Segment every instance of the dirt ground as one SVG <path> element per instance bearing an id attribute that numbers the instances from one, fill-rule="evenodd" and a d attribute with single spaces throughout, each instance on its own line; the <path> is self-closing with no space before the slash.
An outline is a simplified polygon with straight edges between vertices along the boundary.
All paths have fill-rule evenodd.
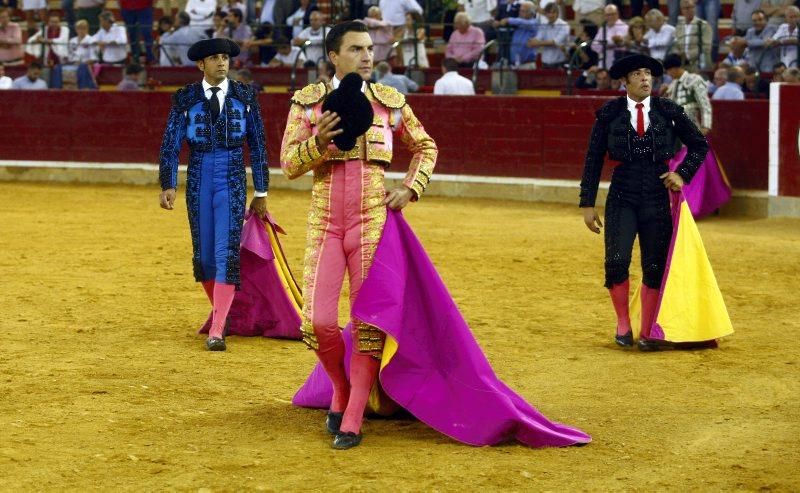
<path id="1" fill-rule="evenodd" d="M 0 184 L 0 345 L 0 491 L 90 490 L 275 491 L 326 490 L 471 491 L 751 490 L 800 490 L 800 380 L 798 376 L 798 273 L 800 269 L 800 220 L 759 220 L 719 217 L 701 221 L 700 228 L 736 330 L 716 351 L 646 353 L 618 350 L 612 343 L 613 315 L 602 281 L 602 239 L 586 231 L 575 207 L 507 202 L 426 198 L 406 212 L 499 375 L 552 419 L 580 427 L 594 436 L 591 445 L 579 448 L 533 450 L 516 444 L 487 448 L 464 446 L 414 421 L 369 420 L 362 447 L 344 452 L 333 451 L 323 428 L 323 412 L 291 407 L 290 400 L 316 360 L 299 342 L 230 338 L 228 353 L 208 353 L 195 332 L 210 308 L 191 276 L 189 236 L 182 193 L 176 211 L 160 211 L 154 188 L 11 184 Z M 283 243 L 296 273 L 300 272 L 308 194 L 273 190 L 269 208 L 289 234 Z"/>

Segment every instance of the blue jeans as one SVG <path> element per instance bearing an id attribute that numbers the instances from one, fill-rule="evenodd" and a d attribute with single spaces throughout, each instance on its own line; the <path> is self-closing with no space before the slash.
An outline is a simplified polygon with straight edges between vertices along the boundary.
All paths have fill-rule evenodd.
<path id="1" fill-rule="evenodd" d="M 713 37 L 712 41 L 711 58 L 709 67 L 713 66 L 717 60 L 719 48 L 719 42 L 718 21 L 721 9 L 721 0 L 698 0 L 696 6 L 696 13 L 698 17 L 707 21 L 711 27 Z"/>
<path id="2" fill-rule="evenodd" d="M 153 42 L 152 34 L 153 18 L 153 7 L 136 10 L 130 10 L 122 9 L 121 14 L 126 25 L 128 37 L 128 41 L 130 45 L 134 61 L 138 64 L 138 59 L 140 55 L 139 32 L 145 43 L 147 60 L 151 62 L 154 61 L 152 50 Z"/>

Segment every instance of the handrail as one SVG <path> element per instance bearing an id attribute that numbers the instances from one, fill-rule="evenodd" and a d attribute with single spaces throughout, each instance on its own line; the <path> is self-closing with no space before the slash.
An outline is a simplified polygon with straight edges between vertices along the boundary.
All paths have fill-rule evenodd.
<path id="1" fill-rule="evenodd" d="M 489 48 L 496 44 L 496 40 L 492 40 L 485 44 L 485 45 L 481 51 L 480 55 L 476 61 L 474 62 L 473 69 L 472 81 L 474 89 L 475 89 L 477 93 L 477 85 L 479 66 L 480 61 L 483 60 L 486 53 Z"/>
<path id="2" fill-rule="evenodd" d="M 296 91 L 297 64 L 301 54 L 303 54 L 305 59 L 307 57 L 306 52 L 306 48 L 311 45 L 311 40 L 307 40 L 300 46 L 300 50 L 297 54 L 294 60 L 290 77 L 290 91 Z"/>

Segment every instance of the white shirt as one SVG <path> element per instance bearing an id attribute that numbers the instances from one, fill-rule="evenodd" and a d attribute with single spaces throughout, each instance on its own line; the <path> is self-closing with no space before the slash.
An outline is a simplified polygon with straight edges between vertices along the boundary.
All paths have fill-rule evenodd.
<path id="1" fill-rule="evenodd" d="M 574 0 L 573 4 L 573 8 L 575 12 L 584 13 L 588 13 L 597 10 L 602 9 L 606 5 L 605 0 Z"/>
<path id="2" fill-rule="evenodd" d="M 482 23 L 492 20 L 491 11 L 497 8 L 497 0 L 458 0 L 458 4 L 463 6 L 465 11 L 469 16 L 471 21 L 473 24 Z"/>
<path id="3" fill-rule="evenodd" d="M 102 42 L 107 44 L 101 51 L 103 63 L 115 63 L 124 62 L 127 56 L 127 35 L 125 26 L 115 24 L 107 31 L 101 28 L 97 32 L 93 37 L 93 42 L 96 44 Z M 111 42 L 116 42 L 116 45 L 110 45 Z"/>
<path id="4" fill-rule="evenodd" d="M 651 56 L 661 61 L 665 58 L 668 49 L 673 44 L 675 37 L 675 27 L 665 23 L 661 27 L 658 33 L 651 29 L 649 29 L 645 35 Z"/>
<path id="5" fill-rule="evenodd" d="M 405 25 L 405 19 L 406 13 L 411 12 L 423 13 L 423 9 L 416 0 L 380 0 L 379 5 L 382 14 L 383 20 L 396 27 Z"/>
<path id="6" fill-rule="evenodd" d="M 797 66 L 799 62 L 797 62 L 798 56 L 798 45 L 784 45 L 779 47 L 781 61 L 788 67 Z M 778 29 L 771 39 L 780 41 L 786 38 L 793 37 L 798 38 L 797 26 L 793 31 L 790 31 L 788 22 L 780 25 Z"/>
<path id="7" fill-rule="evenodd" d="M 91 62 L 92 61 L 97 61 L 98 57 L 97 56 L 96 48 L 93 43 L 93 37 L 87 34 L 80 42 L 77 36 L 70 39 L 69 44 L 69 53 L 68 58 L 69 62 L 78 64 Z"/>
<path id="8" fill-rule="evenodd" d="M 299 66 L 302 66 L 306 59 L 300 48 L 296 46 L 292 46 L 291 51 L 287 54 L 283 55 L 279 52 L 275 53 L 274 59 L 281 62 L 282 65 L 289 66 L 293 66 L 297 57 L 299 56 L 299 60 L 297 62 Z"/>
<path id="9" fill-rule="evenodd" d="M 319 30 L 315 31 L 310 27 L 303 30 L 297 37 L 297 39 L 310 40 L 311 44 L 306 49 L 306 58 L 315 63 L 324 56 L 323 47 L 323 30 L 322 26 Z"/>
<path id="10" fill-rule="evenodd" d="M 637 103 L 628 96 L 626 97 L 627 103 L 627 107 L 631 115 L 631 124 L 634 130 L 637 130 L 637 125 L 638 111 L 636 108 Z M 643 106 L 644 126 L 644 131 L 646 132 L 649 126 L 649 117 L 650 105 L 651 99 L 648 97 L 642 101 Z"/>
<path id="11" fill-rule="evenodd" d="M 286 19 L 286 24 L 292 27 L 292 38 L 296 38 L 304 29 L 303 24 L 303 20 L 305 16 L 306 11 L 302 8 L 298 8 L 295 12 Z"/>
<path id="12" fill-rule="evenodd" d="M 6 76 L 2 76 L 1 78 L 0 76 L 0 90 L 4 90 L 13 88 L 12 87 L 13 81 L 10 77 Z"/>
<path id="13" fill-rule="evenodd" d="M 267 23 L 267 22 L 274 25 L 274 9 L 276 0 L 263 0 L 262 7 L 260 19 L 261 24 Z"/>
<path id="14" fill-rule="evenodd" d="M 472 82 L 468 79 L 462 76 L 455 71 L 451 71 L 443 75 L 440 79 L 435 82 L 434 89 L 434 95 L 474 95 L 475 93 Z"/>
<path id="15" fill-rule="evenodd" d="M 337 77 L 338 76 L 334 75 L 331 80 L 331 84 L 334 90 L 338 88 L 341 82 Z M 361 91 L 364 92 L 366 88 L 366 82 L 363 82 L 362 85 Z"/>
<path id="16" fill-rule="evenodd" d="M 209 28 L 213 25 L 212 18 L 217 6 L 216 0 L 188 0 L 186 4 L 185 11 L 190 15 L 190 24 L 193 29 L 196 28 L 201 30 Z"/>

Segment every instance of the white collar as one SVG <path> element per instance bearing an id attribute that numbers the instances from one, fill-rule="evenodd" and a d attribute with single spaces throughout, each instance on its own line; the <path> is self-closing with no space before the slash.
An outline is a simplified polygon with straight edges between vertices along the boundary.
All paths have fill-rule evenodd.
<path id="1" fill-rule="evenodd" d="M 208 92 L 212 87 L 216 87 L 220 88 L 223 95 L 227 95 L 229 84 L 229 82 L 227 78 L 222 81 L 219 85 L 213 86 L 204 79 L 202 81 L 202 85 L 204 92 Z"/>
<path id="2" fill-rule="evenodd" d="M 626 96 L 628 110 L 632 113 L 635 111 L 637 102 L 631 99 L 630 96 Z M 643 110 L 645 113 L 649 113 L 650 107 L 651 98 L 649 96 L 641 102 L 643 105 Z"/>
<path id="3" fill-rule="evenodd" d="M 334 75 L 331 80 L 331 84 L 332 84 L 334 90 L 339 88 L 340 83 L 341 81 Z M 362 82 L 362 86 L 361 91 L 365 93 L 366 85 L 366 81 Z"/>

